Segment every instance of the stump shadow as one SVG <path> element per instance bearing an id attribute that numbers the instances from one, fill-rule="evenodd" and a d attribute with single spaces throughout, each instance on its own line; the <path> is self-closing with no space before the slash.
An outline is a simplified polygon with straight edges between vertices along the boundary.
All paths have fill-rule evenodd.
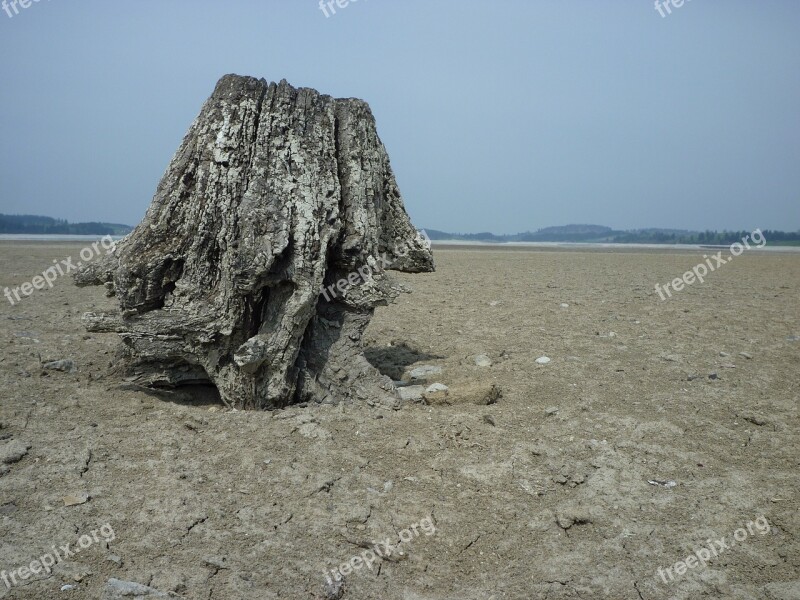
<path id="1" fill-rule="evenodd" d="M 373 346 L 365 348 L 364 355 L 370 364 L 382 374 L 387 376 L 396 381 L 400 380 L 407 367 L 418 362 L 445 358 L 445 357 L 416 350 L 404 342 L 387 347 L 381 346 Z"/>

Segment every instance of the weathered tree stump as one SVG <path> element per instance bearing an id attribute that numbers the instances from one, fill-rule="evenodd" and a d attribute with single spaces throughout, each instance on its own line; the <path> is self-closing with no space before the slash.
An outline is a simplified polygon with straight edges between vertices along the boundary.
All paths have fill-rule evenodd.
<path id="1" fill-rule="evenodd" d="M 108 256 L 83 268 L 76 276 L 77 285 L 103 285 L 119 299 L 120 313 L 84 315 L 88 330 L 119 332 L 131 360 L 149 386 L 168 386 L 213 381 L 227 405 L 239 408 L 276 408 L 303 401 L 330 402 L 345 400 L 392 403 L 397 398 L 390 380 L 380 375 L 362 355 L 361 337 L 377 306 L 387 304 L 403 290 L 387 276 L 386 268 L 414 273 L 434 270 L 429 244 L 410 223 L 368 104 L 357 99 L 335 99 L 310 89 L 229 74 L 221 79 L 169 165 L 143 221 Z M 350 276 L 348 286 L 321 291 Z"/>

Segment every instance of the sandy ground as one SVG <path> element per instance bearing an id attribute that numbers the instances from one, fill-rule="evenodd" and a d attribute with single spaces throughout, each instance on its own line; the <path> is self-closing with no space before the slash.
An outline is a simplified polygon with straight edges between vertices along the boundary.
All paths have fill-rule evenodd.
<path id="1" fill-rule="evenodd" d="M 653 290 L 702 261 L 702 252 L 509 250 L 435 247 L 437 273 L 397 276 L 416 290 L 379 311 L 366 333 L 370 359 L 395 377 L 409 366 L 438 365 L 444 372 L 428 380 L 450 386 L 449 394 L 432 405 L 408 404 L 398 411 L 354 405 L 298 407 L 271 413 L 228 413 L 199 389 L 161 398 L 132 389 L 113 371 L 120 343 L 114 334 L 86 334 L 80 315 L 114 306 L 99 288 L 77 289 L 67 277 L 12 306 L 0 297 L 0 391 L 0 542 L 0 569 L 17 577 L 10 589 L 0 578 L 0 599 L 100 598 L 110 577 L 145 584 L 176 597 L 202 599 L 324 598 L 429 600 L 440 599 L 800 599 L 798 376 L 800 361 L 800 254 L 746 253 L 663 303 Z M 29 281 L 55 260 L 77 255 L 83 244 L 1 243 L 0 289 Z M 68 544 L 75 555 L 23 580 L 19 568 Z M 356 556 L 369 558 L 376 541 L 382 554 L 368 568 L 356 560 L 341 587 L 325 574 Z M 41 361 L 74 359 L 77 373 L 43 370 Z M 503 395 L 495 404 L 479 404 L 493 384 Z M 685 560 L 703 549 L 714 552 L 707 561 Z M 475 366 L 477 354 L 489 355 L 491 367 Z"/>

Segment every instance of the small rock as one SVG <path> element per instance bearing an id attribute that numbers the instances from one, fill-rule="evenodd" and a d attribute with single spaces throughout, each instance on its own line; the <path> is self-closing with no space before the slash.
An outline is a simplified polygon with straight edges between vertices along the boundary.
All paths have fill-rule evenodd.
<path id="1" fill-rule="evenodd" d="M 474 361 L 476 366 L 481 367 L 488 367 L 492 366 L 492 362 L 490 358 L 485 354 L 481 354 L 474 357 Z"/>
<path id="2" fill-rule="evenodd" d="M 446 385 L 439 383 L 435 383 L 427 387 L 425 391 L 427 393 L 446 392 L 450 389 Z"/>
<path id="3" fill-rule="evenodd" d="M 535 362 L 542 365 L 547 364 L 551 362 L 550 358 L 546 356 L 543 356 L 536 359 Z"/>
<path id="4" fill-rule="evenodd" d="M 648 483 L 652 485 L 657 486 L 663 487 L 667 489 L 671 489 L 673 487 L 677 486 L 676 482 L 672 480 L 649 480 Z"/>
<path id="5" fill-rule="evenodd" d="M 72 373 L 77 372 L 77 369 L 74 361 L 70 359 L 62 359 L 60 360 L 52 361 L 42 364 L 42 368 L 48 370 L 53 370 Z"/>
<path id="6" fill-rule="evenodd" d="M 715 372 L 713 372 L 709 374 L 708 377 L 710 380 L 715 380 L 719 379 L 719 377 L 717 373 Z"/>
<path id="7" fill-rule="evenodd" d="M 729 357 L 730 355 L 729 353 L 721 351 L 720 353 L 719 351 L 719 356 L 722 357 Z"/>
<path id="8" fill-rule="evenodd" d="M 567 303 L 561 303 L 560 306 L 562 308 L 569 308 L 570 305 Z"/>
<path id="9" fill-rule="evenodd" d="M 73 495 L 68 495 L 63 498 L 63 502 L 65 507 L 80 505 L 86 503 L 91 498 L 87 492 L 81 492 Z"/>
<path id="10" fill-rule="evenodd" d="M 0 463 L 7 464 L 13 464 L 20 461 L 28 452 L 31 447 L 31 445 L 15 439 L 8 442 L 0 447 Z"/>
<path id="11" fill-rule="evenodd" d="M 490 301 L 489 304 L 490 306 L 494 307 L 499 305 L 501 303 L 498 301 Z"/>
<path id="12" fill-rule="evenodd" d="M 75 589 L 77 586 L 71 584 L 67 584 L 62 586 L 61 585 L 60 591 L 69 591 Z"/>
<path id="13" fill-rule="evenodd" d="M 561 528 L 566 530 L 575 525 L 581 525 L 590 524 L 594 521 L 590 513 L 584 509 L 578 508 L 563 507 L 559 509 L 556 518 L 557 523 Z"/>
<path id="14" fill-rule="evenodd" d="M 203 562 L 208 566 L 218 569 L 226 569 L 228 568 L 225 557 L 215 556 L 211 556 L 203 559 Z"/>
<path id="15" fill-rule="evenodd" d="M 112 562 L 118 565 L 122 565 L 122 558 L 119 556 L 115 554 L 111 554 L 107 556 L 107 561 Z"/>
<path id="16" fill-rule="evenodd" d="M 545 415 L 549 417 L 554 415 L 558 413 L 560 408 L 556 407 L 550 407 L 545 410 Z"/>
<path id="17" fill-rule="evenodd" d="M 736 367 L 734 364 L 730 363 L 724 363 L 720 365 L 720 367 L 725 368 L 731 369 L 735 369 Z"/>
<path id="18" fill-rule="evenodd" d="M 700 377 L 700 376 L 696 374 L 692 374 L 687 377 L 687 381 L 692 381 Z"/>
<path id="19" fill-rule="evenodd" d="M 752 359 L 752 355 L 746 352 L 740 352 L 739 355 L 749 360 Z"/>
<path id="20" fill-rule="evenodd" d="M 130 600 L 134 598 L 137 600 L 147 600 L 155 598 L 169 598 L 169 595 L 147 586 L 137 583 L 118 580 L 119 579 L 110 578 L 107 583 L 100 600 Z"/>
<path id="21" fill-rule="evenodd" d="M 442 373 L 442 368 L 434 365 L 422 365 L 407 372 L 402 379 L 405 381 L 411 381 L 424 380 L 433 375 L 437 375 Z"/>
<path id="22" fill-rule="evenodd" d="M 497 426 L 496 425 L 494 418 L 490 415 L 485 415 L 484 414 L 483 419 L 484 422 L 493 426 Z"/>
<path id="23" fill-rule="evenodd" d="M 425 391 L 425 387 L 421 385 L 413 385 L 409 386 L 403 387 L 396 389 L 402 401 L 418 401 L 422 400 Z"/>
<path id="24" fill-rule="evenodd" d="M 666 361 L 671 362 L 680 362 L 681 358 L 680 356 L 672 354 L 663 354 L 659 357 Z"/>
<path id="25" fill-rule="evenodd" d="M 326 600 L 340 600 L 343 596 L 345 591 L 344 582 L 344 576 L 339 580 L 332 578 L 328 578 L 323 586 L 323 590 Z"/>
<path id="26" fill-rule="evenodd" d="M 793 342 L 800 341 L 800 336 L 796 335 L 792 335 L 792 336 L 787 337 L 787 341 Z"/>

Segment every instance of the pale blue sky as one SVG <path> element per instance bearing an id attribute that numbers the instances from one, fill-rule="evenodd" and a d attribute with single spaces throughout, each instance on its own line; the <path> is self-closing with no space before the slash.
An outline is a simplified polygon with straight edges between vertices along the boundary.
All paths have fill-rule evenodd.
<path id="1" fill-rule="evenodd" d="M 220 75 L 234 72 L 311 87 L 332 95 L 364 98 L 373 109 L 408 209 L 416 226 L 452 231 L 512 232 L 571 223 L 590 223 L 622 228 L 800 229 L 800 3 L 795 0 L 691 0 L 662 19 L 651 0 L 358 0 L 326 19 L 316 0 L 72 0 L 41 0 L 10 18 L 0 11 L 0 212 L 44 214 L 68 219 L 138 223 L 168 162 Z"/>

